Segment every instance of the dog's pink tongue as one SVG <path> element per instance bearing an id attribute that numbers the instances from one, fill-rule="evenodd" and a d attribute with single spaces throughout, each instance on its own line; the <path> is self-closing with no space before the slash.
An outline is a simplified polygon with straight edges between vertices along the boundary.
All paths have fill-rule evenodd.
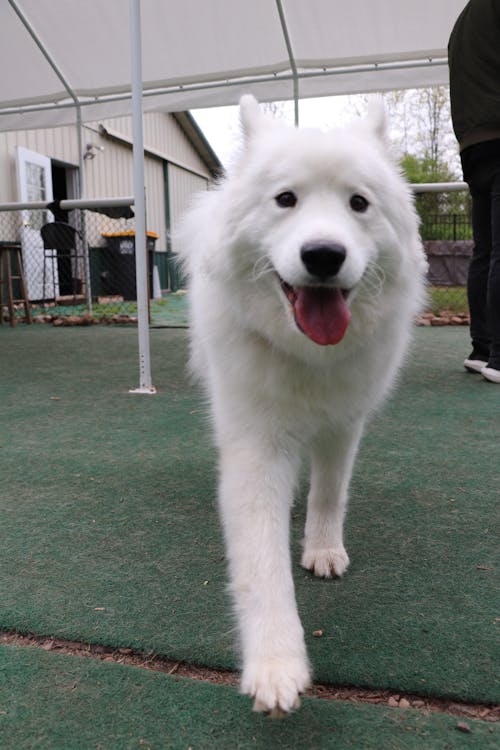
<path id="1" fill-rule="evenodd" d="M 340 289 L 321 287 L 295 287 L 296 298 L 294 309 L 296 322 L 304 334 L 317 344 L 324 345 L 334 345 L 340 342 L 344 336 L 350 320 L 350 311 Z"/>

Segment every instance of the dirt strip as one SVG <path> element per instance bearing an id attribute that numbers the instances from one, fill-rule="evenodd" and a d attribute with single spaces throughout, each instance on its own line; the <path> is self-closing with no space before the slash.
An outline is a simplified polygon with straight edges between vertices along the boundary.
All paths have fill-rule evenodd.
<path id="1" fill-rule="evenodd" d="M 45 651 L 121 664 L 207 682 L 237 686 L 240 677 L 235 672 L 214 669 L 166 659 L 151 653 L 138 652 L 130 648 L 116 648 L 39 636 L 29 633 L 24 635 L 13 631 L 0 631 L 0 645 L 39 648 Z M 496 722 L 500 720 L 500 706 L 460 702 L 417 695 L 397 693 L 386 690 L 361 689 L 354 687 L 341 687 L 316 683 L 307 691 L 307 696 L 322 699 L 347 701 L 357 703 L 382 704 L 401 709 L 411 709 L 449 714 L 462 718 L 480 719 L 489 722 Z M 466 723 L 458 722 L 463 724 L 462 731 L 468 731 Z"/>

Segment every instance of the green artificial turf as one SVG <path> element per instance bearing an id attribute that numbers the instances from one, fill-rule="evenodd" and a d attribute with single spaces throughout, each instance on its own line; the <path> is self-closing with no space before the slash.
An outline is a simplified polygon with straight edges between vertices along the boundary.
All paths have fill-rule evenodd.
<path id="1" fill-rule="evenodd" d="M 237 668 L 236 638 L 226 588 L 224 553 L 215 504 L 215 461 L 202 396 L 186 379 L 187 332 L 174 330 L 152 330 L 153 380 L 160 392 L 155 396 L 130 395 L 138 380 L 137 330 L 108 327 L 58 329 L 46 326 L 0 327 L 0 603 L 0 628 L 157 652 L 171 658 L 218 667 Z M 353 482 L 345 536 L 352 565 L 342 581 L 319 581 L 298 566 L 304 512 L 304 486 L 293 513 L 293 543 L 297 597 L 316 680 L 478 701 L 498 700 L 496 630 L 495 554 L 498 546 L 495 522 L 500 483 L 498 454 L 500 389 L 464 372 L 461 363 L 468 350 L 466 329 L 417 329 L 416 346 L 398 390 L 382 413 L 372 422 L 362 446 Z M 311 636 L 318 629 L 324 630 L 321 639 Z"/>
<path id="2" fill-rule="evenodd" d="M 173 293 L 168 293 L 160 299 L 151 299 L 149 305 L 151 327 L 188 327 L 188 303 L 186 291 L 180 290 Z M 137 318 L 137 303 L 133 301 L 121 301 L 111 302 L 103 303 L 93 302 L 92 307 L 92 315 L 94 319 L 110 318 L 116 315 L 123 315 Z M 31 311 L 33 318 L 40 316 L 48 316 L 53 318 L 73 316 L 84 316 L 88 314 L 88 307 L 86 303 L 71 305 L 56 304 L 44 305 L 32 305 Z M 16 316 L 19 320 L 24 319 L 25 312 L 23 307 L 16 311 Z"/>
<path id="3" fill-rule="evenodd" d="M 2 647 L 0 651 L 0 744 L 3 750 L 41 748 L 53 750 L 123 750 L 141 748 L 145 750 L 255 750 L 272 748 L 287 750 L 294 748 L 349 750 L 473 750 L 494 750 L 498 745 L 498 728 L 478 720 L 466 720 L 469 732 L 463 733 L 457 725 L 460 721 L 455 717 L 418 711 L 305 698 L 301 710 L 281 722 L 251 712 L 246 701 L 234 688 L 203 683 L 131 667 L 94 661 L 90 659 L 59 655 L 30 648 Z"/>
<path id="4" fill-rule="evenodd" d="M 467 290 L 465 286 L 453 286 L 449 287 L 437 286 L 433 286 L 428 289 L 429 299 L 429 309 L 436 314 L 438 314 L 443 311 L 448 311 L 456 314 L 461 313 L 468 313 L 468 307 Z"/>
<path id="5" fill-rule="evenodd" d="M 182 289 L 180 291 L 166 294 L 161 300 L 152 300 L 150 308 L 151 323 L 152 327 L 187 327 L 188 323 L 188 299 L 186 294 Z"/>

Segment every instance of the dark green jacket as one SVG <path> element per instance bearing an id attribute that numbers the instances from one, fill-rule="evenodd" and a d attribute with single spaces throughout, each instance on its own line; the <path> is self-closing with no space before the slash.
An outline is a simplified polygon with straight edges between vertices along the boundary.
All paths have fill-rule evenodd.
<path id="1" fill-rule="evenodd" d="M 448 54 L 450 77 L 451 112 L 454 131 L 461 148 L 482 141 L 500 138 L 500 0 L 470 0 L 458 18 L 452 31 L 448 47 Z"/>

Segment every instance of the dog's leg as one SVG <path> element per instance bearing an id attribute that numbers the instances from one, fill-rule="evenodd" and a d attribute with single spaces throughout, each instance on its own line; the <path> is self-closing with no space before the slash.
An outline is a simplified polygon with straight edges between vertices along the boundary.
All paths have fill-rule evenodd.
<path id="1" fill-rule="evenodd" d="M 227 442 L 221 448 L 220 506 L 225 533 L 232 593 L 238 618 L 243 653 L 242 692 L 254 697 L 254 710 L 270 712 L 273 717 L 283 715 L 299 705 L 299 696 L 308 686 L 310 679 L 302 628 L 296 608 L 289 547 L 289 518 L 298 462 L 288 453 L 278 451 L 260 439 L 247 437 L 243 440 Z"/>
<path id="2" fill-rule="evenodd" d="M 360 423 L 333 433 L 323 433 L 315 439 L 311 452 L 311 483 L 309 495 L 302 561 L 303 566 L 321 577 L 341 576 L 349 564 L 349 559 L 343 544 L 343 525 L 347 501 L 347 494 L 353 466 L 363 427 Z"/>

